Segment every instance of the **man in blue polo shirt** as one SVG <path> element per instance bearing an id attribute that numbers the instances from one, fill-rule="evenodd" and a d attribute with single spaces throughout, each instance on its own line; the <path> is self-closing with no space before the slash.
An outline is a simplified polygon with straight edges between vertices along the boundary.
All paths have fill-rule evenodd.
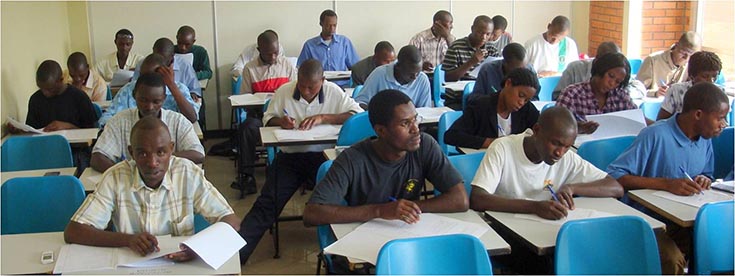
<path id="1" fill-rule="evenodd" d="M 184 85 L 187 87 L 193 99 L 198 102 L 202 95 L 201 87 L 193 67 L 187 63 L 182 59 L 175 57 L 175 45 L 169 38 L 160 38 L 155 41 L 152 49 L 153 53 L 161 55 L 164 59 L 164 65 L 171 67 L 174 73 L 175 81 Z M 137 80 L 141 73 L 140 70 L 140 64 L 138 64 L 132 80 Z"/>
<path id="2" fill-rule="evenodd" d="M 714 160 L 711 138 L 720 134 L 726 125 L 726 117 L 729 110 L 728 98 L 721 89 L 711 83 L 700 83 L 691 87 L 685 95 L 682 113 L 643 129 L 631 146 L 609 165 L 607 172 L 613 177 L 627 190 L 634 189 L 647 189 L 664 190 L 679 195 L 692 195 L 710 187 L 713 172 Z M 691 238 L 688 229 L 681 229 L 668 222 L 666 232 L 677 244 L 680 250 L 667 251 L 659 241 L 662 260 L 662 274 L 682 274 L 685 263 L 682 252 L 688 252 L 687 247 Z M 690 181 L 686 175 L 693 177 Z"/>
<path id="3" fill-rule="evenodd" d="M 427 75 L 422 72 L 422 59 L 421 54 L 415 46 L 411 45 L 407 45 L 400 49 L 397 62 L 393 64 L 384 65 L 377 68 L 370 74 L 365 83 L 363 89 L 355 99 L 363 109 L 367 109 L 368 104 L 373 96 L 381 91 L 391 89 L 399 90 L 408 96 L 415 105 L 415 107 L 432 107 L 430 85 Z"/>
<path id="4" fill-rule="evenodd" d="M 337 14 L 331 10 L 324 10 L 320 16 L 320 25 L 322 29 L 320 35 L 310 39 L 305 42 L 297 62 L 297 67 L 300 67 L 303 62 L 310 59 L 314 59 L 319 60 L 322 64 L 324 71 L 345 71 L 350 70 L 353 65 L 359 61 L 359 57 L 349 38 L 336 34 L 337 24 Z M 343 87 L 350 85 L 348 80 L 333 82 Z"/>

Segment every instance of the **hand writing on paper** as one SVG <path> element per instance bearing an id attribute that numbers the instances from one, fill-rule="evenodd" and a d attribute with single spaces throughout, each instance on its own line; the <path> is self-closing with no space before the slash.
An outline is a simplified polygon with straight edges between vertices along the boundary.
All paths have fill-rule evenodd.
<path id="1" fill-rule="evenodd" d="M 573 189 L 573 185 L 568 185 L 564 184 L 558 189 L 556 194 L 561 204 L 563 205 L 570 210 L 574 210 L 574 202 L 573 197 L 574 193 Z"/>
<path id="2" fill-rule="evenodd" d="M 667 185 L 667 190 L 672 193 L 678 195 L 685 196 L 689 196 L 701 192 L 702 188 L 698 184 L 691 180 L 687 179 L 667 179 L 668 184 Z"/>
<path id="3" fill-rule="evenodd" d="M 175 262 L 183 262 L 191 260 L 196 257 L 196 253 L 192 250 L 186 246 L 182 244 L 180 247 L 181 251 L 169 254 L 165 256 L 166 258 Z"/>
<path id="4" fill-rule="evenodd" d="M 151 253 L 159 251 L 158 242 L 156 237 L 147 232 L 143 232 L 130 236 L 128 244 L 128 247 L 135 252 L 143 256 L 147 255 Z"/>
<path id="5" fill-rule="evenodd" d="M 280 124 L 279 124 L 282 129 L 291 129 L 295 128 L 295 120 L 289 116 L 288 115 L 284 115 L 286 116 L 281 117 Z"/>
<path id="6" fill-rule="evenodd" d="M 599 127 L 599 123 L 593 121 L 581 122 L 582 121 L 578 122 L 578 133 L 583 134 L 590 134 L 594 132 Z"/>
<path id="7" fill-rule="evenodd" d="M 658 91 L 656 92 L 656 96 L 658 97 L 665 96 L 666 92 L 669 86 L 661 84 L 659 87 Z"/>
<path id="8" fill-rule="evenodd" d="M 379 210 L 379 217 L 384 219 L 395 220 L 402 220 L 407 223 L 412 224 L 418 222 L 420 218 L 421 211 L 419 207 L 415 202 L 403 199 L 399 199 L 399 200 L 383 204 Z"/>
<path id="9" fill-rule="evenodd" d="M 559 202 L 552 200 L 546 201 L 539 201 L 535 202 L 534 213 L 540 217 L 546 219 L 557 220 L 567 216 L 567 208 Z"/>
<path id="10" fill-rule="evenodd" d="M 299 126 L 299 130 L 308 130 L 317 125 L 321 124 L 323 121 L 323 116 L 321 115 L 313 115 L 315 116 L 308 117 L 301 122 Z"/>
<path id="11" fill-rule="evenodd" d="M 712 182 L 710 178 L 707 177 L 702 175 L 699 175 L 694 178 L 694 182 L 698 184 L 702 189 L 710 189 L 711 183 Z"/>

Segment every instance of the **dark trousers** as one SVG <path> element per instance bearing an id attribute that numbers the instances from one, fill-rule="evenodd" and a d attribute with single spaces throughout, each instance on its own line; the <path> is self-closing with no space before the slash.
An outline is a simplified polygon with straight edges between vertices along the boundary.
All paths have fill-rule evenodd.
<path id="1" fill-rule="evenodd" d="M 198 116 L 198 123 L 203 133 L 206 133 L 206 115 L 205 102 L 203 96 L 201 99 L 200 97 L 201 103 L 201 104 Z"/>
<path id="2" fill-rule="evenodd" d="M 240 250 L 240 256 L 242 264 L 246 261 L 255 249 L 263 235 L 275 222 L 292 195 L 298 190 L 302 183 L 306 182 L 309 189 L 313 188 L 318 168 L 326 159 L 323 152 L 291 153 L 280 153 L 276 155 L 272 165 L 268 167 L 266 181 L 261 193 L 244 219 L 241 224 L 240 235 L 247 241 L 247 245 Z M 276 184 L 278 193 L 276 198 Z"/>
<path id="3" fill-rule="evenodd" d="M 238 169 L 238 173 L 253 176 L 254 172 L 254 164 L 257 159 L 256 150 L 256 145 L 261 144 L 261 140 L 259 128 L 263 126 L 261 119 L 254 116 L 250 116 L 252 112 L 250 112 L 244 122 L 239 124 L 238 128 L 239 136 Z"/>

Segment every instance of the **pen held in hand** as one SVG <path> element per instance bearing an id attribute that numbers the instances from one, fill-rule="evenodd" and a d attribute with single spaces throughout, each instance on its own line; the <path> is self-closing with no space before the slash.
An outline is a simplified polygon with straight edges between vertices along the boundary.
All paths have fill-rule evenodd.
<path id="1" fill-rule="evenodd" d="M 553 189 L 551 184 L 546 184 L 544 188 L 548 190 L 550 193 L 552 197 L 555 201 L 560 202 L 554 190 Z"/>
<path id="2" fill-rule="evenodd" d="M 687 179 L 691 181 L 696 183 L 692 177 L 685 171 L 683 167 L 680 166 L 680 169 L 683 174 L 684 174 Z M 698 194 L 703 195 L 703 192 L 700 191 Z"/>

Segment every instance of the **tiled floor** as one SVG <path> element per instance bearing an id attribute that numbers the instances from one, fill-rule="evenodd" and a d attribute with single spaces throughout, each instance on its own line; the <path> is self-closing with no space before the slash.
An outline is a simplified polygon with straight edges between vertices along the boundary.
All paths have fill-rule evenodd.
<path id="1" fill-rule="evenodd" d="M 316 270 L 317 256 L 319 249 L 316 234 L 316 228 L 306 228 L 301 221 L 293 221 L 280 223 L 280 259 L 274 259 L 273 236 L 266 232 L 255 251 L 246 264 L 242 266 L 242 274 L 314 274 Z M 236 176 L 236 169 L 233 161 L 226 157 L 207 155 L 203 166 L 208 180 L 213 183 L 233 207 L 238 217 L 243 218 L 250 209 L 258 194 L 249 195 L 242 199 L 239 198 L 240 192 L 229 187 Z M 298 191 L 292 198 L 284 210 L 283 215 L 301 215 L 306 202 L 311 193 L 301 195 Z M 256 168 L 256 176 L 259 191 L 265 181 L 265 167 Z M 213 145 L 225 140 L 223 139 L 208 139 L 205 144 L 207 151 Z"/>

